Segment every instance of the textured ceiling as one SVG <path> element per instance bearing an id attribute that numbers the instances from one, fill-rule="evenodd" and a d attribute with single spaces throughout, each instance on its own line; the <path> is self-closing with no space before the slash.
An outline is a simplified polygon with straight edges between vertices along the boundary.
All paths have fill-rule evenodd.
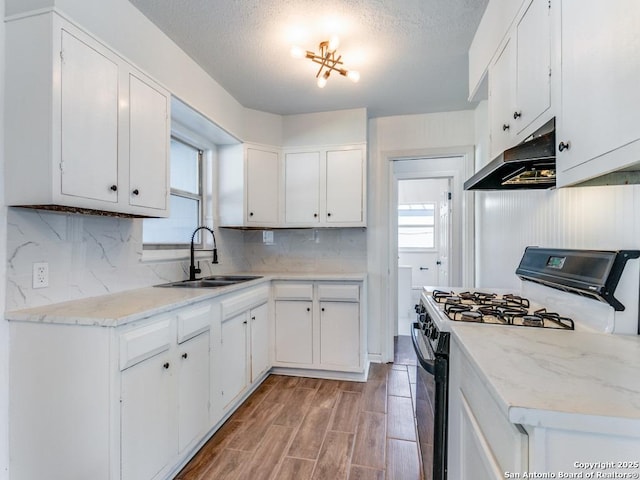
<path id="1" fill-rule="evenodd" d="M 306 113 L 365 107 L 370 117 L 469 109 L 467 51 L 488 0 L 254 0 L 129 0 L 171 38 L 245 107 L 278 114 Z M 314 82 L 317 65 L 306 59 L 293 59 L 288 52 L 293 45 L 317 52 L 319 41 L 328 40 L 332 34 L 338 34 L 341 43 L 337 53 L 342 53 L 346 68 L 360 71 L 361 79 L 357 85 L 334 72 L 323 90 Z"/>

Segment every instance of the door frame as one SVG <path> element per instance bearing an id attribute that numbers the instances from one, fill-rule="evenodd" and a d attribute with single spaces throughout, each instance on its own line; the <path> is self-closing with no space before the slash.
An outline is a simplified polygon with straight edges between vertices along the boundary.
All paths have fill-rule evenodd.
<path id="1" fill-rule="evenodd" d="M 387 264 L 382 271 L 387 273 L 387 287 L 384 291 L 385 312 L 382 323 L 382 357 L 384 362 L 392 362 L 394 357 L 394 336 L 397 325 L 398 300 L 397 277 L 397 187 L 398 175 L 394 170 L 395 162 L 403 160 L 422 161 L 426 168 L 421 168 L 416 178 L 436 178 L 451 177 L 452 196 L 450 265 L 449 269 L 452 286 L 474 286 L 475 251 L 474 246 L 474 192 L 465 192 L 463 188 L 464 180 L 472 174 L 474 169 L 474 146 L 457 147 L 416 151 L 403 151 L 383 152 L 387 171 L 387 233 L 381 246 L 386 253 L 382 260 Z M 437 160 L 459 156 L 462 160 L 446 168 L 437 165 Z M 400 176 L 409 174 L 405 172 Z"/>
<path id="2" fill-rule="evenodd" d="M 399 249 L 398 242 L 398 196 L 399 182 L 406 180 L 447 180 L 449 192 L 453 192 L 455 170 L 448 171 L 439 171 L 427 174 L 422 171 L 413 171 L 406 173 L 394 173 L 392 185 L 390 187 L 390 248 L 395 250 L 395 258 L 394 256 L 395 268 L 391 266 L 396 275 L 396 287 L 395 296 L 391 296 L 395 303 L 395 311 L 398 312 L 398 298 L 397 279 Z M 448 222 L 447 249 L 449 253 L 449 260 L 447 263 L 447 278 L 452 279 L 451 254 L 453 250 L 452 245 L 452 234 L 453 214 L 452 201 L 449 205 L 451 214 Z M 439 239 L 440 233 L 439 216 L 439 207 L 435 213 L 435 222 L 436 222 L 434 234 L 438 245 L 438 251 L 440 251 Z M 395 336 L 398 332 L 398 318 L 396 318 L 394 332 Z M 440 201 L 438 201 L 438 208 L 440 205 Z"/>

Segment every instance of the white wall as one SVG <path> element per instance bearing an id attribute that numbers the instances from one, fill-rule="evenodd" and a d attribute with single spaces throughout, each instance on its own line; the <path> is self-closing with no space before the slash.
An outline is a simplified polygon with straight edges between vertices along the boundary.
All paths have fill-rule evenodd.
<path id="1" fill-rule="evenodd" d="M 474 145 L 474 111 L 461 111 L 443 113 L 376 118 L 369 121 L 368 219 L 367 237 L 369 288 L 369 327 L 368 350 L 374 357 L 378 355 L 382 361 L 390 361 L 393 353 L 392 337 L 393 327 L 387 318 L 390 313 L 390 278 L 396 278 L 391 272 L 388 257 L 390 223 L 389 212 L 390 171 L 388 163 L 390 155 L 405 156 L 435 155 L 437 152 L 450 154 Z"/>
<path id="2" fill-rule="evenodd" d="M 8 419 L 9 367 L 9 340 L 8 323 L 3 317 L 0 321 L 0 480 L 8 480 L 9 474 Z M 6 262 L 6 213 L 7 209 L 4 203 L 4 150 L 0 148 L 0 311 L 5 312 Z M 5 31 L 4 22 L 0 22 L 0 145 L 4 145 L 4 96 L 5 46 Z M 0 12 L 4 12 L 5 6 L 5 0 L 0 0 Z"/>
<path id="3" fill-rule="evenodd" d="M 367 141 L 367 113 L 365 108 L 338 111 L 290 115 L 283 116 L 283 146 L 288 147 L 317 145 L 336 145 L 354 143 L 363 143 Z"/>

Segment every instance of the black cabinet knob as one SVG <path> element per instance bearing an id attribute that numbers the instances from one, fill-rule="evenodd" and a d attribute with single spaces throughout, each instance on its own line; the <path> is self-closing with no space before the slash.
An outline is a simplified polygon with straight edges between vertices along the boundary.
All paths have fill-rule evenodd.
<path id="1" fill-rule="evenodd" d="M 521 112 L 515 111 L 517 112 L 514 112 L 513 116 L 514 120 L 519 118 L 520 116 L 521 118 Z"/>
<path id="2" fill-rule="evenodd" d="M 110 190 L 115 191 L 113 192 L 117 191 L 118 188 L 117 185 L 112 185 L 110 188 Z"/>
<path id="3" fill-rule="evenodd" d="M 324 312 L 325 310 L 324 306 L 322 309 L 321 307 L 321 311 Z"/>
<path id="4" fill-rule="evenodd" d="M 504 132 L 505 131 L 506 131 L 510 129 L 510 125 L 506 124 L 503 124 L 502 128 Z"/>
<path id="5" fill-rule="evenodd" d="M 167 362 L 163 364 L 163 368 L 165 369 L 169 369 L 170 365 L 170 364 L 171 363 Z"/>
<path id="6" fill-rule="evenodd" d="M 318 217 L 318 214 L 316 213 L 314 213 L 313 217 L 314 215 L 314 218 Z"/>
<path id="7" fill-rule="evenodd" d="M 133 195 L 135 196 L 139 195 L 139 191 L 138 189 L 134 189 L 132 192 Z"/>
<path id="8" fill-rule="evenodd" d="M 327 213 L 327 216 L 330 217 L 331 217 L 332 214 L 331 213 Z"/>
<path id="9" fill-rule="evenodd" d="M 255 213 L 251 212 L 249 214 L 250 217 L 254 216 L 254 214 Z"/>
<path id="10" fill-rule="evenodd" d="M 309 311 L 311 310 L 308 306 L 306 310 L 307 312 L 311 312 Z"/>
<path id="11" fill-rule="evenodd" d="M 182 354 L 182 358 L 185 359 L 189 358 L 188 357 L 188 352 L 187 354 L 186 352 Z"/>
<path id="12" fill-rule="evenodd" d="M 570 148 L 570 142 L 560 142 L 559 146 L 558 144 L 558 149 L 561 153 L 562 152 L 565 150 L 571 149 Z"/>

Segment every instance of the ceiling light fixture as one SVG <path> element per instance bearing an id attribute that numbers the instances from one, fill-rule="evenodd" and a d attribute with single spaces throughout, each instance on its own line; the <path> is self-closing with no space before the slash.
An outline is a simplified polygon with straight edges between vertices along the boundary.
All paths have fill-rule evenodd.
<path id="1" fill-rule="evenodd" d="M 337 71 L 340 75 L 345 76 L 355 83 L 359 81 L 360 77 L 359 71 L 349 70 L 341 67 L 343 64 L 341 55 L 336 54 L 336 50 L 339 44 L 339 37 L 333 37 L 328 41 L 324 41 L 319 44 L 320 54 L 310 51 L 303 51 L 300 47 L 294 46 L 291 50 L 291 55 L 296 58 L 307 58 L 321 65 L 316 75 L 318 88 L 324 88 L 332 71 Z"/>

